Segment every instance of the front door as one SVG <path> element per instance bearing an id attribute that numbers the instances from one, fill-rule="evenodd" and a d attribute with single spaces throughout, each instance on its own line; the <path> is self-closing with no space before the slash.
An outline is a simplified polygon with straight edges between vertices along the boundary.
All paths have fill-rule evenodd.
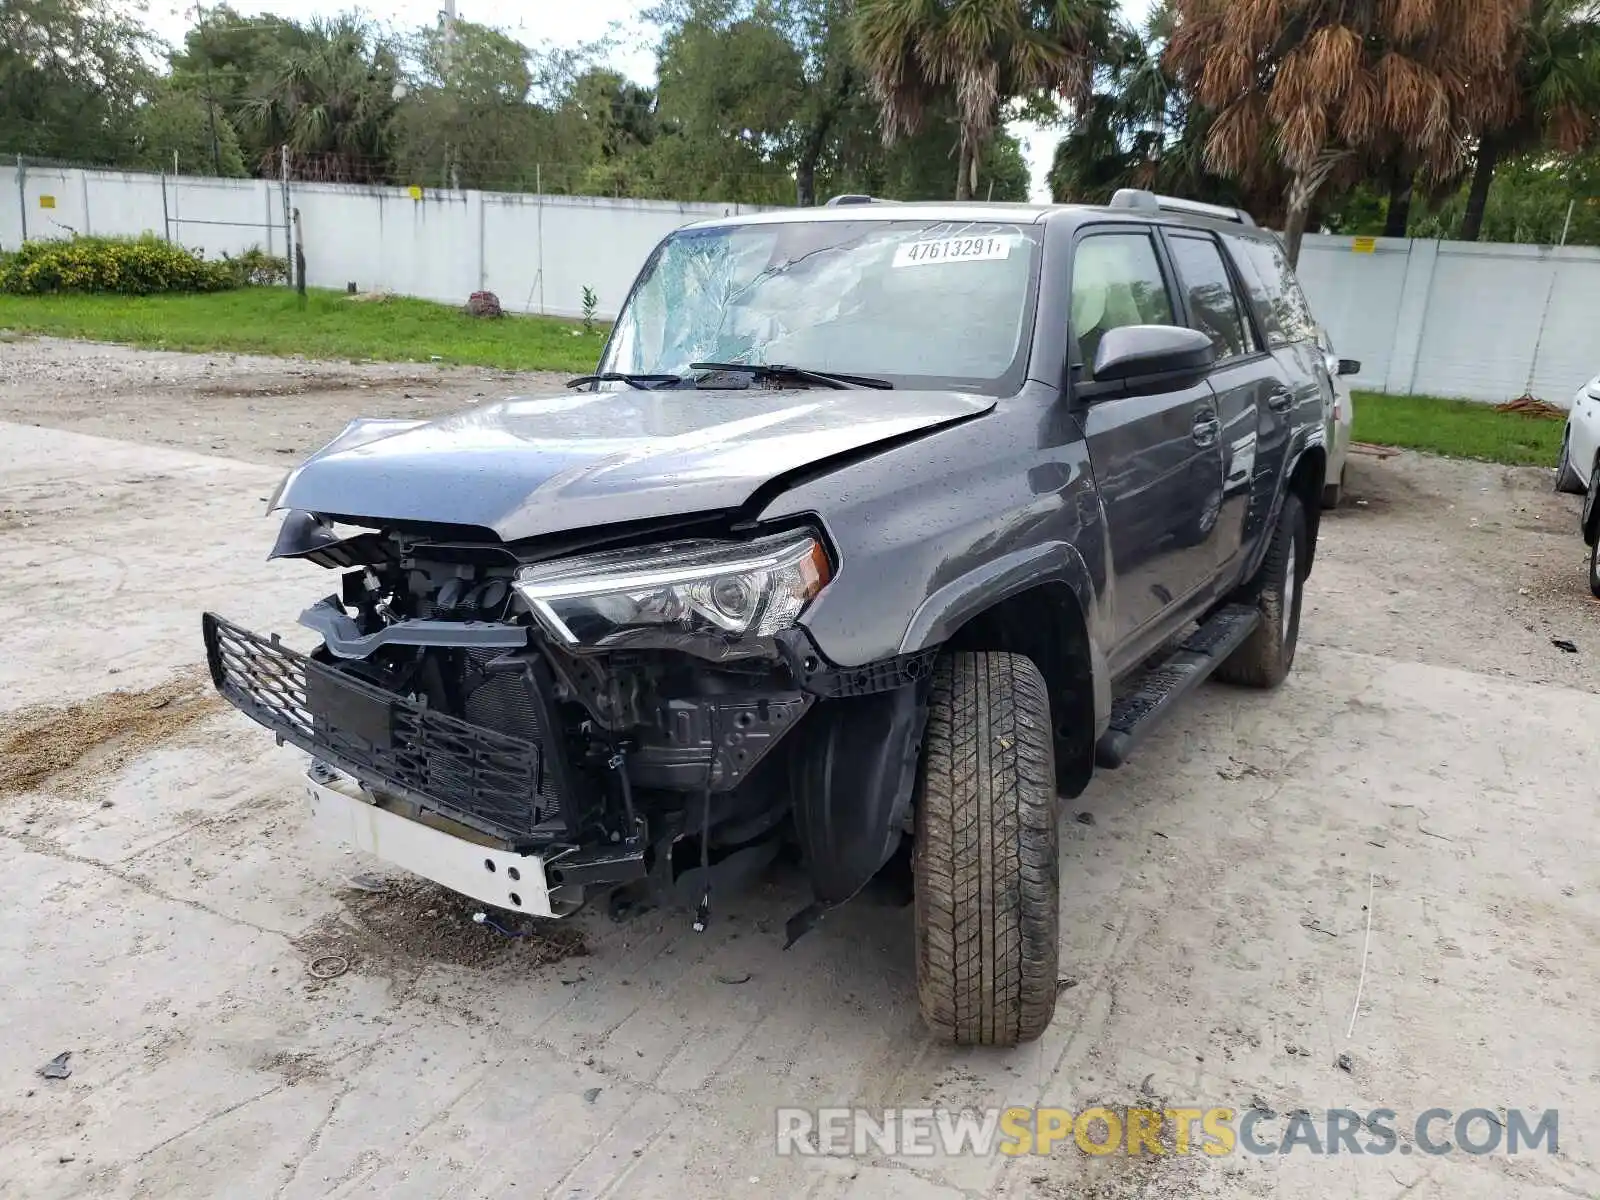
<path id="1" fill-rule="evenodd" d="M 1106 515 L 1118 649 L 1134 657 L 1182 613 L 1185 601 L 1213 577 L 1216 553 L 1214 542 L 1223 474 L 1221 425 L 1212 388 L 1202 385 L 1158 393 L 1093 399 L 1083 410 L 1083 425 L 1092 467 Z M 1072 273 L 1072 376 L 1077 383 L 1091 382 L 1095 349 L 1106 330 L 1134 324 L 1177 324 L 1176 314 L 1161 249 L 1149 228 L 1090 230 L 1075 246 Z"/>

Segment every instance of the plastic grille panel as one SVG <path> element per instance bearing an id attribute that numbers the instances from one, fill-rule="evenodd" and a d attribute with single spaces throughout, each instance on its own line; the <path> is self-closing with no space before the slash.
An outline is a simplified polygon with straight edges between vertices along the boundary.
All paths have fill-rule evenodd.
<path id="1" fill-rule="evenodd" d="M 543 821 L 556 817 L 558 805 L 553 780 L 547 777 L 542 749 L 537 742 L 478 726 L 434 710 L 350 676 L 208 613 L 204 618 L 204 634 L 212 678 L 220 694 L 241 711 L 282 738 L 377 789 L 392 792 L 488 833 L 515 839 L 527 836 Z"/>

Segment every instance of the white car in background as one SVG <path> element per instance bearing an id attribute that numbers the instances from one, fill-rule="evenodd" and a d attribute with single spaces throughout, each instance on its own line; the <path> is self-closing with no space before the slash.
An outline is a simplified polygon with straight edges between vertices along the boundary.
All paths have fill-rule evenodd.
<path id="1" fill-rule="evenodd" d="M 1327 462 L 1322 502 L 1323 509 L 1336 509 L 1342 497 L 1346 478 L 1346 466 L 1353 422 L 1353 405 L 1350 387 L 1346 378 L 1360 372 L 1360 361 L 1338 358 L 1326 329 L 1319 328 L 1317 338 L 1333 388 L 1334 404 L 1326 419 Z"/>
<path id="2" fill-rule="evenodd" d="M 1571 403 L 1557 468 L 1557 491 L 1584 495 L 1600 461 L 1600 374 L 1578 390 Z"/>
<path id="3" fill-rule="evenodd" d="M 1577 392 L 1570 407 L 1556 473 L 1557 491 L 1586 495 L 1579 527 L 1590 547 L 1589 582 L 1592 594 L 1600 598 L 1600 451 L 1600 376 L 1596 376 Z"/>

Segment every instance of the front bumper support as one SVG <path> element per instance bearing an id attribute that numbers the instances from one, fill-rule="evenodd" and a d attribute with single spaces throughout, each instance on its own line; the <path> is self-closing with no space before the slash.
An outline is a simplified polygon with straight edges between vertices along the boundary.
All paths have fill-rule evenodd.
<path id="1" fill-rule="evenodd" d="M 544 860 L 538 856 L 468 841 L 378 806 L 346 775 L 315 769 L 307 775 L 306 784 L 313 824 L 320 834 L 363 851 L 470 898 L 507 911 L 548 918 L 567 915 L 577 907 L 575 900 L 566 900 L 549 886 Z"/>

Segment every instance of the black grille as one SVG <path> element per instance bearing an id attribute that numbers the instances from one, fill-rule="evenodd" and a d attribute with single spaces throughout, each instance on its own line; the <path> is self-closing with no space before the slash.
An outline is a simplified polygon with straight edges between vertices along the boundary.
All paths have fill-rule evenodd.
<path id="1" fill-rule="evenodd" d="M 510 714 L 518 733 L 501 731 L 508 722 L 504 709 L 497 712 L 493 728 L 452 717 L 363 681 L 208 613 L 202 621 L 212 680 L 225 699 L 275 734 L 376 789 L 391 792 L 488 833 L 522 842 L 540 825 L 558 818 L 559 805 L 556 781 L 548 775 L 531 703 Z M 525 690 L 521 677 L 498 677 L 472 695 L 488 694 L 478 706 L 469 701 L 468 714 L 490 721 L 489 709 L 508 683 Z"/>

